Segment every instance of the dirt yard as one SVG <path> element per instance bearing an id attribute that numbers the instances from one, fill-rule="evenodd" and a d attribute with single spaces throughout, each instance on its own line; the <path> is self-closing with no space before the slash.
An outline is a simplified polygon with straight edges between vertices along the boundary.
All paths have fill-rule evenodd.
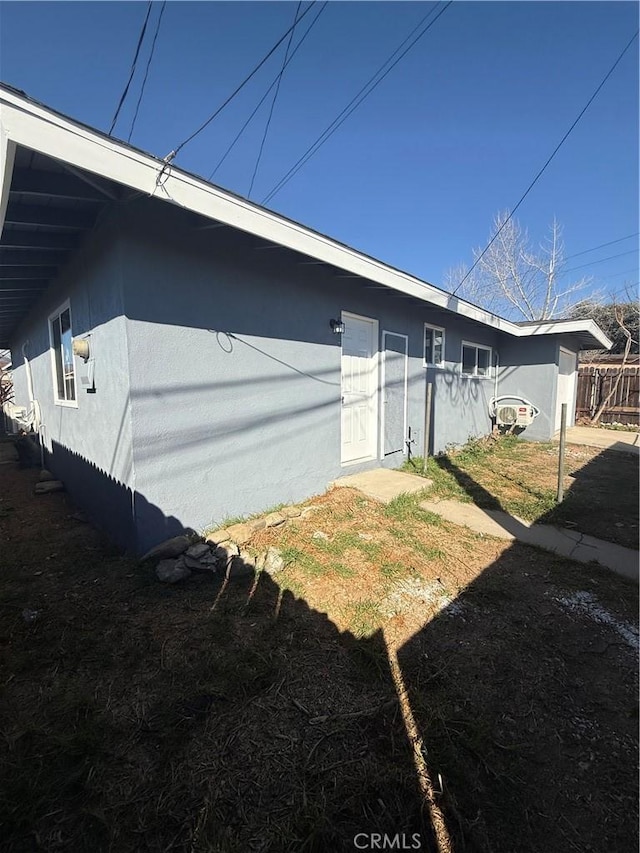
<path id="1" fill-rule="evenodd" d="M 337 489 L 309 503 L 317 509 L 302 519 L 258 533 L 252 548 L 278 547 L 286 559 L 283 571 L 224 585 L 222 578 L 196 573 L 182 585 L 162 586 L 151 568 L 119 557 L 88 524 L 80 522 L 64 494 L 32 495 L 38 472 L 0 464 L 0 620 L 1 680 L 0 836 L 3 850 L 227 853 L 353 851 L 356 833 L 419 834 L 422 850 L 539 853 L 543 850 L 633 853 L 637 850 L 637 587 L 597 567 L 574 564 L 535 550 L 477 536 L 417 509 L 417 499 L 400 498 L 386 508 L 349 489 Z"/>

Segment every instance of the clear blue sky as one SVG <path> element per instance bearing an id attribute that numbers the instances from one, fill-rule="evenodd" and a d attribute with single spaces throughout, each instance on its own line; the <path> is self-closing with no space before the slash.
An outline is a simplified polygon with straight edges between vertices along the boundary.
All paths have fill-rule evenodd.
<path id="1" fill-rule="evenodd" d="M 471 248 L 486 244 L 495 212 L 514 205 L 639 26 L 637 2 L 455 2 L 363 104 L 267 206 L 438 285 L 449 267 L 471 259 Z M 126 81 L 147 5 L 143 2 L 0 2 L 0 78 L 55 109 L 107 131 Z M 293 22 L 296 2 L 169 2 L 166 7 L 132 144 L 163 157 L 192 132 L 228 95 Z M 638 48 L 636 41 L 516 215 L 537 242 L 554 216 L 563 224 L 567 256 L 638 231 Z M 252 199 L 259 203 L 433 5 L 419 2 L 335 2 L 331 1 L 284 74 Z M 206 177 L 281 67 L 284 43 L 228 108 L 177 157 L 178 165 Z M 638 237 L 574 258 L 570 268 L 629 251 L 621 257 L 575 270 L 613 293 L 638 281 Z M 218 184 L 246 196 L 270 104 L 269 97 L 215 178 Z M 161 4 L 154 4 L 136 75 L 114 134 L 126 140 Z M 313 8 L 300 25 L 302 33 L 316 12 Z"/>

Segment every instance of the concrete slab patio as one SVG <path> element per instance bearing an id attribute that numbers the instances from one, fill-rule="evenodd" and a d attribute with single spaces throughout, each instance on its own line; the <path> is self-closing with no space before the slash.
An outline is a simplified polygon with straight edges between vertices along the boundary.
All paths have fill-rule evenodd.
<path id="1" fill-rule="evenodd" d="M 531 523 L 502 511 L 482 509 L 474 504 L 460 502 L 453 500 L 428 500 L 420 504 L 421 508 L 439 515 L 452 523 L 466 526 L 479 533 L 507 540 L 523 542 L 583 563 L 594 561 L 635 582 L 639 581 L 639 552 L 571 530 Z"/>
<path id="2" fill-rule="evenodd" d="M 432 481 L 409 473 L 381 468 L 342 477 L 330 483 L 330 487 L 349 487 L 359 490 L 368 496 L 385 504 L 404 493 L 414 494 L 432 486 Z"/>
<path id="3" fill-rule="evenodd" d="M 632 432 L 602 429 L 580 426 L 575 426 L 567 429 L 567 443 L 583 445 L 632 454 L 640 454 L 640 434 Z M 559 441 L 559 433 L 554 439 Z"/>

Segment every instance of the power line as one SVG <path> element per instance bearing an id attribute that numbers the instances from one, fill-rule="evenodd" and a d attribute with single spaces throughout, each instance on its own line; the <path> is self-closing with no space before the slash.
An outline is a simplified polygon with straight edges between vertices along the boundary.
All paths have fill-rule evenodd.
<path id="1" fill-rule="evenodd" d="M 631 254 L 637 253 L 638 249 L 634 249 L 626 252 L 620 253 L 610 256 L 594 261 L 583 264 L 577 266 L 563 271 L 563 273 L 571 272 L 586 267 L 594 265 L 610 260 Z"/>
<path id="2" fill-rule="evenodd" d="M 269 113 L 260 145 L 258 154 L 253 172 L 247 197 L 250 198 L 261 159 L 279 91 L 282 79 L 287 63 L 288 56 L 294 33 L 292 28 L 286 48 L 282 67 L 276 79 L 276 86 Z M 296 25 L 302 4 L 301 0 L 299 0 L 294 17 L 294 27 Z"/>
<path id="3" fill-rule="evenodd" d="M 153 57 L 162 19 L 166 5 L 166 0 L 162 4 L 157 22 L 150 53 L 146 66 L 141 88 L 127 139 L 130 142 L 138 115 L 139 110 L 144 93 L 150 67 Z"/>
<path id="4" fill-rule="evenodd" d="M 639 232 L 635 232 L 635 233 L 619 238 L 582 251 L 569 256 L 564 259 L 568 260 L 582 255 L 614 244 L 638 236 Z"/>
<path id="5" fill-rule="evenodd" d="M 286 38 L 296 27 L 308 13 L 315 4 L 316 0 L 313 1 L 292 26 L 288 28 L 263 58 L 218 108 L 189 136 L 182 142 L 164 159 L 167 163 L 174 159 L 181 149 L 202 132 L 231 101 L 252 78 L 277 49 Z"/>
<path id="6" fill-rule="evenodd" d="M 247 127 L 262 105 L 277 82 L 278 77 L 276 77 L 268 88 L 223 155 L 208 178 L 209 182 L 213 178 Z M 289 65 L 307 37 L 315 24 L 328 5 L 328 0 L 325 0 L 314 18 L 287 60 L 285 68 Z"/>
<path id="7" fill-rule="evenodd" d="M 111 135 L 117 121 L 121 109 L 125 100 L 136 69 L 136 66 L 142 43 L 144 38 L 153 2 L 149 2 L 141 31 L 138 40 L 128 80 L 120 99 L 109 129 L 108 134 Z"/>
<path id="8" fill-rule="evenodd" d="M 538 172 L 521 197 L 484 249 L 476 259 L 452 293 L 454 296 L 488 250 L 521 205 L 578 123 L 598 94 L 635 40 L 640 32 L 636 31 L 587 102 L 545 163 Z"/>
<path id="9" fill-rule="evenodd" d="M 334 120 L 327 127 L 287 173 L 280 180 L 263 200 L 263 204 L 268 203 L 308 161 L 362 102 L 366 99 L 406 54 L 426 33 L 451 4 L 452 0 L 449 0 L 436 16 L 416 37 L 384 72 L 376 81 L 378 76 L 411 38 L 414 34 L 431 16 L 439 4 L 438 0 L 428 12 L 387 59 Z"/>

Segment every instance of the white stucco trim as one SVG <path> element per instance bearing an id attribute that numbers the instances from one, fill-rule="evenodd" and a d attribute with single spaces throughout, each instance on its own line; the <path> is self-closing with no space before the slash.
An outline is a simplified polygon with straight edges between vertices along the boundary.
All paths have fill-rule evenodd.
<path id="1" fill-rule="evenodd" d="M 548 328 L 517 325 L 442 290 L 277 214 L 234 195 L 159 159 L 44 107 L 12 90 L 0 86 L 0 136 L 16 145 L 22 145 L 72 165 L 139 191 L 185 208 L 204 217 L 220 222 L 418 299 L 516 337 L 577 331 L 593 335 L 597 343 L 608 349 L 611 344 L 593 321 L 570 321 L 576 328 L 558 328 L 558 324 L 545 324 Z"/>

